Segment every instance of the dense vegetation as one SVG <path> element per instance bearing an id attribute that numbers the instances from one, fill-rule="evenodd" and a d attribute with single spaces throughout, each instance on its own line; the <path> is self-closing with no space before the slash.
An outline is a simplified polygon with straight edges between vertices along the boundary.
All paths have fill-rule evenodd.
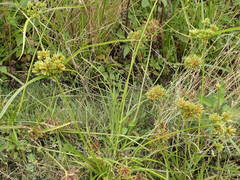
<path id="1" fill-rule="evenodd" d="M 81 0 L 45 0 L 41 1 L 29 0 L 0 0 L 0 179 L 24 179 L 75 180 L 80 179 L 125 180 L 168 179 L 172 180 L 193 179 L 199 180 L 206 179 L 240 179 L 240 94 L 240 0 L 233 0 Z"/>

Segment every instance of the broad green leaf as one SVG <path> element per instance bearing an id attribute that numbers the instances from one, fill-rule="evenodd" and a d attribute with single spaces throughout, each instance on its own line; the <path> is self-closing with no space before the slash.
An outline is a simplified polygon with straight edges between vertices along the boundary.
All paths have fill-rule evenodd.
<path id="1" fill-rule="evenodd" d="M 7 67 L 5 66 L 0 66 L 0 72 L 1 72 L 5 73 L 4 72 L 6 73 L 7 71 Z"/>
<path id="2" fill-rule="evenodd" d="M 165 8 L 167 5 L 167 1 L 165 0 L 161 0 Z"/>
<path id="3" fill-rule="evenodd" d="M 124 46 L 123 56 L 126 57 L 130 51 L 132 49 L 128 46 Z"/>
<path id="4" fill-rule="evenodd" d="M 149 0 L 142 0 L 141 4 L 143 8 L 149 7 L 150 5 Z"/>

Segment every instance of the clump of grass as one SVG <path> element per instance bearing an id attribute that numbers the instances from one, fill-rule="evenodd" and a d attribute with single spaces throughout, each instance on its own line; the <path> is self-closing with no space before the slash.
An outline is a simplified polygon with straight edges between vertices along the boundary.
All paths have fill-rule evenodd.
<path id="1" fill-rule="evenodd" d="M 238 117 L 239 111 L 239 83 L 236 65 L 236 47 L 231 44 L 240 40 L 230 38 L 235 35 L 232 28 L 223 30 L 225 24 L 235 22 L 226 20 L 221 23 L 223 17 L 233 13 L 229 4 L 203 1 L 199 2 L 192 1 L 180 3 L 176 1 L 158 3 L 158 1 L 128 1 L 126 17 L 121 19 L 121 11 L 125 1 L 113 0 L 85 2 L 78 4 L 74 1 L 58 1 L 52 0 L 45 3 L 33 1 L 10 4 L 4 11 L 4 34 L 10 33 L 8 40 L 0 40 L 5 45 L 16 48 L 4 55 L 0 65 L 8 66 L 7 59 L 19 58 L 18 65 L 29 67 L 26 82 L 19 79 L 18 74 L 13 71 L 3 73 L 21 85 L 19 89 L 0 88 L 0 121 L 0 178 L 7 179 L 128 179 L 144 180 L 149 179 L 231 179 L 238 178 L 239 171 L 238 164 L 240 150 Z M 17 8 L 8 12 L 13 19 L 5 13 L 6 9 L 10 9 L 13 5 Z M 213 8 L 215 6 L 222 9 L 223 15 Z M 222 79 L 226 81 L 226 87 L 221 83 L 215 84 Z M 9 19 L 12 24 L 10 29 L 5 23 Z M 46 46 L 52 51 L 45 50 L 37 51 Z M 105 64 L 99 61 L 99 56 L 103 57 Z M 182 58 L 185 68 L 193 71 L 182 69 Z M 16 65 L 16 72 L 23 70 Z M 66 64 L 73 60 L 69 65 L 66 71 Z M 37 77 L 32 78 L 32 71 Z M 147 90 L 145 99 L 142 95 Z M 21 15 L 19 20 L 15 15 Z M 143 76 L 137 76 L 143 71 Z M 15 33 L 10 31 L 14 27 Z M 17 96 L 22 93 L 21 99 Z M 0 47 L 1 52 L 6 51 Z"/>

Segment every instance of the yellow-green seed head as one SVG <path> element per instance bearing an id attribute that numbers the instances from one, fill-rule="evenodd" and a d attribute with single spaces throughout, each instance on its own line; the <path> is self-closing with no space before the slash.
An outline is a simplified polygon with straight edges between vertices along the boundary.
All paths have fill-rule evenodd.
<path id="1" fill-rule="evenodd" d="M 27 8 L 31 9 L 34 5 L 33 2 L 29 1 L 28 0 L 27 7 Z"/>
<path id="2" fill-rule="evenodd" d="M 32 68 L 33 73 L 37 74 L 38 75 L 42 75 L 43 70 L 44 72 L 45 67 L 45 63 L 42 61 L 37 61 L 34 65 L 33 70 Z"/>
<path id="3" fill-rule="evenodd" d="M 219 29 L 216 25 L 212 24 L 211 26 L 210 24 L 210 29 L 215 32 L 219 30 Z"/>
<path id="4" fill-rule="evenodd" d="M 221 84 L 219 83 L 218 82 L 215 86 L 218 91 L 221 87 Z"/>
<path id="5" fill-rule="evenodd" d="M 176 106 L 177 104 L 177 106 L 181 111 L 181 115 L 182 113 L 183 117 L 188 118 L 192 118 L 196 117 L 196 118 L 201 116 L 203 112 L 203 108 L 201 104 L 195 104 L 189 101 L 185 101 L 184 99 L 180 99 L 179 101 L 178 99 Z"/>
<path id="6" fill-rule="evenodd" d="M 210 120 L 214 122 L 218 122 L 222 120 L 223 119 L 219 114 L 215 113 L 214 113 L 210 115 L 209 118 Z"/>
<path id="7" fill-rule="evenodd" d="M 231 122 L 231 120 L 232 116 L 230 112 L 223 112 L 222 115 L 223 121 L 227 122 Z"/>
<path id="8" fill-rule="evenodd" d="M 210 23 L 210 19 L 209 18 L 205 18 L 202 22 L 202 24 L 207 25 L 211 24 Z"/>
<path id="9" fill-rule="evenodd" d="M 187 69 L 199 69 L 202 64 L 203 64 L 203 59 L 202 61 L 201 57 L 200 57 L 195 54 L 194 54 L 187 56 L 185 59 L 184 64 Z"/>
<path id="10" fill-rule="evenodd" d="M 160 30 L 160 24 L 158 20 L 154 19 L 150 20 L 147 26 L 146 31 L 146 35 L 149 39 L 150 38 L 157 35 Z"/>
<path id="11" fill-rule="evenodd" d="M 42 75 L 53 76 L 65 70 L 65 66 L 64 63 L 65 57 L 61 54 L 54 54 L 52 58 L 50 55 L 50 52 L 48 51 L 39 51 L 38 53 L 38 57 L 39 61 L 38 61 L 34 64 L 33 71 L 36 75 Z"/>
<path id="12" fill-rule="evenodd" d="M 42 50 L 44 51 L 39 51 L 37 52 L 37 56 L 39 60 L 45 60 L 45 59 L 50 57 L 50 51 L 48 51 Z"/>
<path id="13" fill-rule="evenodd" d="M 52 58 L 53 61 L 64 62 L 65 58 L 61 53 L 56 53 L 58 54 L 54 54 Z"/>
<path id="14" fill-rule="evenodd" d="M 215 126 L 213 126 L 216 132 L 216 133 L 221 135 L 226 132 L 226 128 L 225 124 L 221 122 L 218 122 L 213 125 Z"/>
<path id="15" fill-rule="evenodd" d="M 147 93 L 146 94 L 147 98 L 152 100 L 156 100 L 161 98 L 167 95 L 167 92 L 162 86 L 158 85 L 156 86 L 155 86 L 149 89 Z"/>
<path id="16" fill-rule="evenodd" d="M 222 152 L 224 148 L 223 144 L 217 143 L 216 142 L 215 147 L 217 152 Z"/>
<path id="17" fill-rule="evenodd" d="M 39 17 L 40 15 L 40 13 L 39 12 L 47 7 L 46 3 L 44 2 L 38 2 L 40 1 L 36 2 L 33 2 L 29 1 L 27 5 L 27 14 L 32 17 Z"/>
<path id="18" fill-rule="evenodd" d="M 189 30 L 189 35 L 193 38 L 204 40 L 208 40 L 209 39 L 215 35 L 215 31 L 213 29 L 209 28 L 205 29 L 199 29 Z"/>
<path id="19" fill-rule="evenodd" d="M 230 126 L 226 128 L 226 134 L 227 136 L 231 136 L 235 135 L 236 131 L 236 129 L 231 126 Z"/>

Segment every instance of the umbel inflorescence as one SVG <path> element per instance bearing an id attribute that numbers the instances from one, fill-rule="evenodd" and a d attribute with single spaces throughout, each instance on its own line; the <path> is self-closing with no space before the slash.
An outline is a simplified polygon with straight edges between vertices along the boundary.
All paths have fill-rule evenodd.
<path id="1" fill-rule="evenodd" d="M 203 106 L 200 104 L 195 104 L 189 101 L 187 101 L 183 99 L 179 99 L 176 104 L 179 109 L 180 109 L 181 113 L 184 118 L 197 118 L 201 117 L 201 116 L 203 112 Z"/>
<path id="2" fill-rule="evenodd" d="M 202 58 L 195 54 L 192 54 L 190 55 L 186 57 L 185 56 L 184 64 L 185 68 L 189 69 L 193 69 L 195 70 L 200 68 L 201 66 L 202 64 L 203 66 L 203 62 Z"/>
<path id="3" fill-rule="evenodd" d="M 65 58 L 61 53 L 53 54 L 52 57 L 49 51 L 38 51 L 37 55 L 38 59 L 38 60 L 34 65 L 33 70 L 32 70 L 34 74 L 41 75 L 54 76 L 59 73 L 65 70 L 65 66 L 64 64 Z"/>
<path id="4" fill-rule="evenodd" d="M 197 29 L 189 30 L 189 35 L 193 38 L 204 40 L 207 40 L 211 38 L 216 34 L 219 29 L 215 24 L 211 24 L 209 19 L 207 18 L 202 21 L 203 26 L 204 24 L 205 26 L 205 28 L 201 29 Z"/>
<path id="5" fill-rule="evenodd" d="M 30 16 L 35 17 L 39 17 L 40 13 L 40 11 L 44 10 L 47 6 L 46 3 L 37 1 L 33 2 L 34 1 L 29 1 L 27 5 L 27 14 Z"/>
<path id="6" fill-rule="evenodd" d="M 167 93 L 166 88 L 165 90 L 162 86 L 158 85 L 156 86 L 155 86 L 149 89 L 146 94 L 147 98 L 151 100 L 157 100 L 167 95 Z"/>
<path id="7" fill-rule="evenodd" d="M 216 133 L 221 135 L 232 136 L 236 133 L 236 129 L 232 127 L 231 122 L 232 122 L 231 118 L 231 114 L 228 112 L 223 112 L 221 115 L 217 113 L 214 113 L 209 116 L 209 119 L 213 122 L 214 126 L 213 126 Z"/>

